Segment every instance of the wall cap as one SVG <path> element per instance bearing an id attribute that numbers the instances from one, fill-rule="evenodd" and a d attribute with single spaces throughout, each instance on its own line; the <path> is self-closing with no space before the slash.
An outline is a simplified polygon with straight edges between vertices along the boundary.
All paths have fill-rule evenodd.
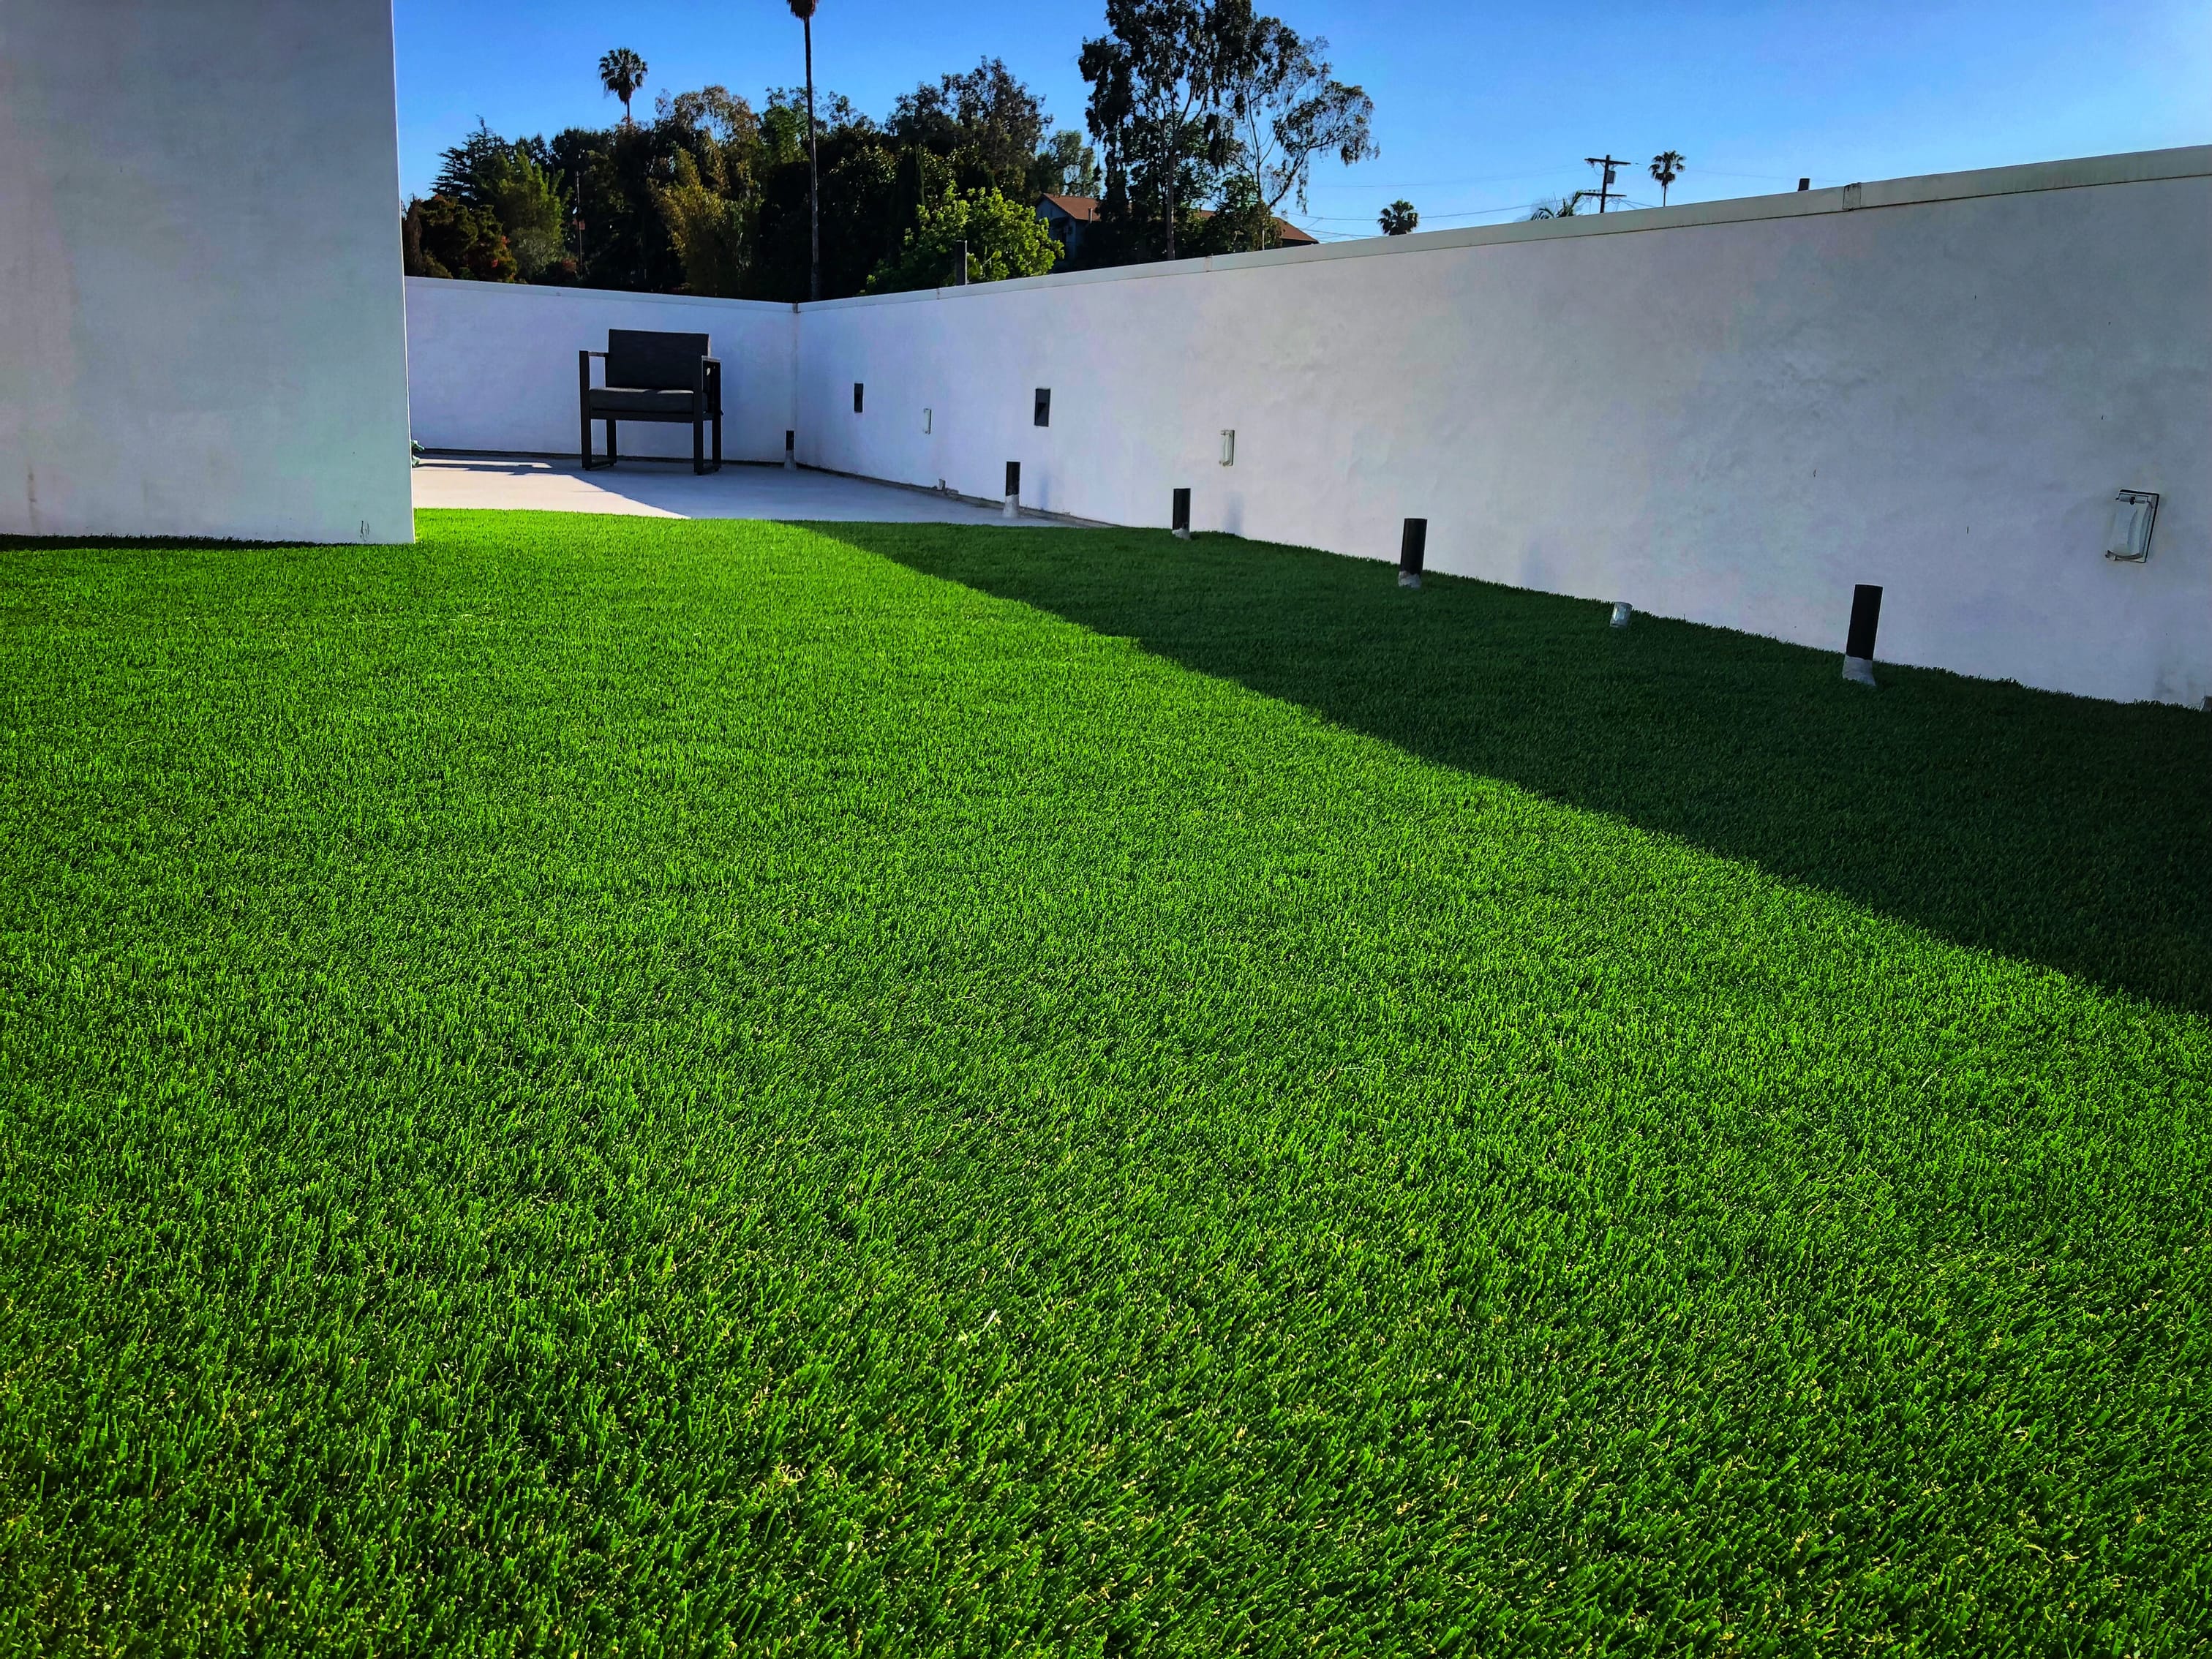
<path id="1" fill-rule="evenodd" d="M 1924 204 L 1997 196 L 2212 176 L 2212 145 L 2198 145 L 1848 184 L 1820 189 L 1528 222 L 1420 232 L 1396 237 L 1375 236 L 1334 243 L 1060 273 L 969 285 L 805 302 L 800 311 L 941 301 L 1103 282 L 1129 281 L 1349 258 L 1399 257 L 1531 240 L 1643 233 Z"/>

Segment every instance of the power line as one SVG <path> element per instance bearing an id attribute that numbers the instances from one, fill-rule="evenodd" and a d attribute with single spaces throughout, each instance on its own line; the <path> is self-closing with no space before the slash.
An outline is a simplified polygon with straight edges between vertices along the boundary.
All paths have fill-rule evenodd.
<path id="1" fill-rule="evenodd" d="M 1522 179 L 1551 177 L 1577 170 L 1571 166 L 1504 175 L 1489 175 L 1464 179 L 1403 183 L 1388 185 L 1374 185 L 1358 180 L 1309 185 L 1310 190 L 1372 189 L 1377 191 L 1399 191 L 1413 189 L 1454 188 L 1492 182 L 1510 182 Z"/>

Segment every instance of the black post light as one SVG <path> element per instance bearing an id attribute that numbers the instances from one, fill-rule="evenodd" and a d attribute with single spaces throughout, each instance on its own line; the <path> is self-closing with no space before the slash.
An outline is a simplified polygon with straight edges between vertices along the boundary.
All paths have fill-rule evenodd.
<path id="1" fill-rule="evenodd" d="M 1877 684 L 1873 674 L 1873 662 L 1883 589 L 1876 585 L 1857 584 L 1855 588 L 1842 677 L 1851 683 L 1872 687 Z"/>
<path id="2" fill-rule="evenodd" d="M 1421 575 L 1425 556 L 1428 521 L 1424 518 L 1407 518 L 1403 525 L 1398 578 L 1400 586 L 1418 589 L 1421 586 Z"/>

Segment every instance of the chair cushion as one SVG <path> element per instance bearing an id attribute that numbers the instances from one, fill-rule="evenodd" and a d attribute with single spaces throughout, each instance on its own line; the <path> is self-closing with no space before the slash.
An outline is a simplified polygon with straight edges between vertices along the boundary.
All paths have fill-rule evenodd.
<path id="1" fill-rule="evenodd" d="M 615 387 L 595 387 L 589 392 L 589 407 L 592 412 L 642 416 L 672 416 L 688 420 L 693 417 L 694 393 L 688 389 L 679 391 Z"/>

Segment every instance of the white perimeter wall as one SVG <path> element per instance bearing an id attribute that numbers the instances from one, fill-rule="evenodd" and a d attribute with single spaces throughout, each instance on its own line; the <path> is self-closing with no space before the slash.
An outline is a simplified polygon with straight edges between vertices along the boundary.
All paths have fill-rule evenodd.
<path id="1" fill-rule="evenodd" d="M 2212 149 L 1905 180 L 1785 197 L 806 306 L 802 315 L 797 429 L 806 464 L 995 497 L 1008 459 L 1022 461 L 1025 504 L 1118 523 L 1165 526 L 1174 486 L 1193 488 L 1196 527 L 1395 560 L 1405 516 L 1429 519 L 1429 567 L 1841 649 L 1854 582 L 1884 586 L 1879 657 L 2102 697 L 2199 702 L 2212 678 Z M 2151 562 L 2118 567 L 2100 556 L 2108 502 L 2123 486 L 2163 493 Z M 1050 428 L 1030 424 L 1035 387 L 1053 388 Z M 1218 465 L 1219 429 L 1237 430 L 1235 465 Z"/>
<path id="2" fill-rule="evenodd" d="M 724 454 L 729 460 L 781 461 L 786 430 L 794 426 L 794 377 L 799 316 L 789 304 L 410 277 L 406 279 L 409 371 L 414 439 L 427 448 L 574 455 L 579 447 L 577 351 L 605 349 L 610 328 L 706 333 L 723 367 Z M 631 421 L 620 428 L 620 450 L 624 456 L 690 457 L 690 427 Z M 593 453 L 604 455 L 605 426 L 594 424 Z M 604 364 L 592 364 L 594 384 L 603 384 Z"/>
<path id="3" fill-rule="evenodd" d="M 0 533 L 169 534 L 328 541 L 411 540 L 391 0 L 0 0 Z"/>

